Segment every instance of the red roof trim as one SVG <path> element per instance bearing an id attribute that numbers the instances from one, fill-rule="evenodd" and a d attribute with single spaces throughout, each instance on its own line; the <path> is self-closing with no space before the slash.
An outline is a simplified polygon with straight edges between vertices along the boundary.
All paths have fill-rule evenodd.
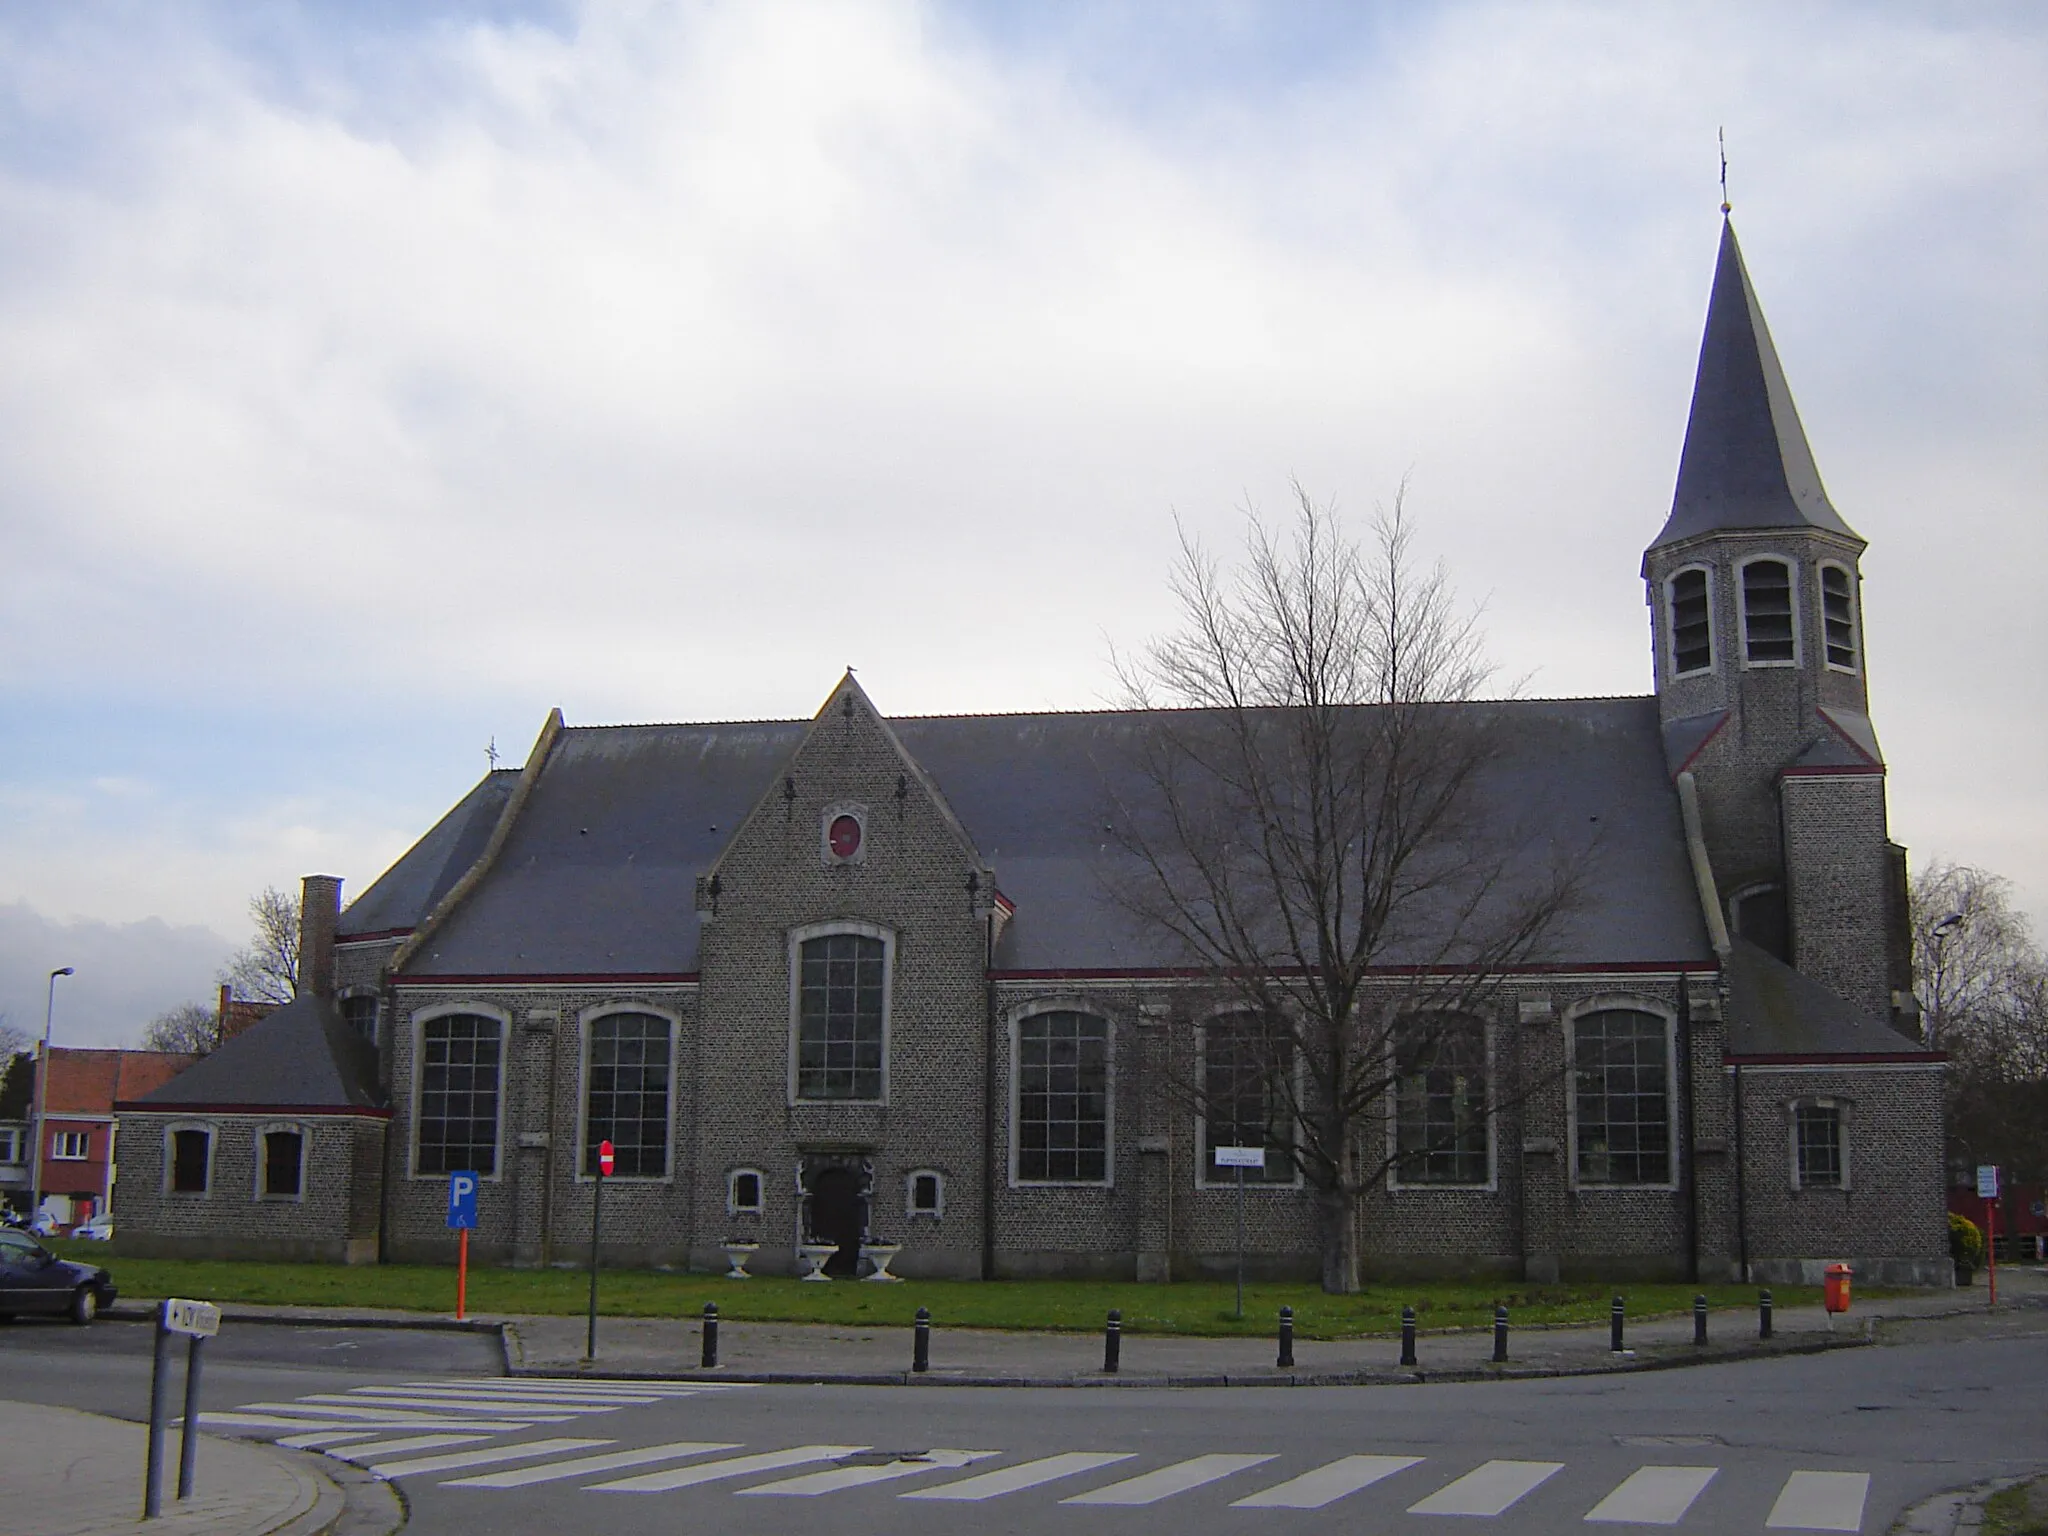
<path id="1" fill-rule="evenodd" d="M 407 927 L 359 933 L 337 935 L 335 942 L 338 948 L 355 944 L 384 941 L 407 936 L 413 932 L 413 928 Z"/>
<path id="2" fill-rule="evenodd" d="M 1698 757 L 1726 726 L 1733 711 L 1723 710 L 1720 718 L 1693 749 L 1673 773 L 1674 783 L 1678 775 L 1689 771 Z"/>
<path id="3" fill-rule="evenodd" d="M 121 1101 L 114 1106 L 116 1110 L 125 1113 L 176 1116 L 200 1114 L 223 1114 L 358 1117 L 389 1120 L 393 1110 L 354 1106 L 251 1104 L 219 1103 L 173 1104 L 138 1101 Z"/>
<path id="4" fill-rule="evenodd" d="M 394 976 L 391 983 L 398 987 L 470 987 L 490 985 L 555 985 L 588 984 L 623 985 L 696 984 L 699 980 L 699 972 L 684 973 L 537 973 L 533 974 Z"/>
<path id="5" fill-rule="evenodd" d="M 1631 962 L 1530 964 L 1500 968 L 1499 975 L 1656 974 L 1713 974 L 1718 966 L 1712 961 Z M 1181 968 L 991 970 L 990 979 L 1000 981 L 1037 980 L 1107 980 L 1196 979 L 1216 974 L 1209 968 Z M 1371 976 L 1401 976 L 1473 974 L 1481 968 L 1467 967 L 1384 966 L 1368 968 Z"/>
<path id="6" fill-rule="evenodd" d="M 1780 770 L 1780 778 L 1804 777 L 1823 778 L 1841 777 L 1885 776 L 1887 771 L 1882 764 L 1864 764 L 1789 766 Z"/>
<path id="7" fill-rule="evenodd" d="M 1723 1057 L 1726 1065 L 1812 1065 L 1816 1066 L 1878 1064 L 1941 1065 L 1949 1059 L 1946 1052 L 1876 1052 L 1828 1054 L 1793 1053 L 1729 1054 Z"/>

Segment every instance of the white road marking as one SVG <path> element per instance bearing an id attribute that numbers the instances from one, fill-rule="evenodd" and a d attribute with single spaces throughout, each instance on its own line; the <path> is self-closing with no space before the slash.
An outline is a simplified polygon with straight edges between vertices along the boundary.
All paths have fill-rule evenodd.
<path id="1" fill-rule="evenodd" d="M 443 1410 L 416 1410 L 374 1406 L 352 1407 L 340 1404 L 305 1404 L 270 1402 L 243 1404 L 238 1411 L 261 1412 L 276 1414 L 302 1414 L 309 1418 L 358 1421 L 379 1424 L 408 1424 L 438 1417 L 444 1419 L 454 1416 Z M 566 1416 L 550 1416 L 524 1411 L 523 1405 L 517 1411 L 521 1420 L 527 1422 L 563 1422 Z"/>
<path id="2" fill-rule="evenodd" d="M 1645 1466 L 1633 1473 L 1606 1496 L 1584 1517 L 1587 1521 L 1671 1525 L 1679 1522 L 1719 1470 L 1711 1467 Z"/>
<path id="3" fill-rule="evenodd" d="M 879 1466 L 842 1467 L 739 1490 L 739 1496 L 786 1496 L 809 1497 L 935 1471 L 954 1470 L 1003 1453 L 993 1450 L 972 1451 L 945 1449 L 933 1449 L 916 1457 L 899 1459 Z"/>
<path id="4" fill-rule="evenodd" d="M 394 1399 L 420 1403 L 463 1402 L 487 1402 L 500 1406 L 528 1402 L 599 1410 L 657 1404 L 671 1399 L 650 1394 L 632 1395 L 561 1392 L 535 1393 L 497 1391 L 487 1388 L 464 1389 L 372 1388 L 354 1388 L 350 1397 L 381 1400 Z"/>
<path id="5" fill-rule="evenodd" d="M 515 1432 L 533 1427 L 532 1420 L 486 1420 L 405 1414 L 341 1419 L 315 1414 L 289 1416 L 230 1411 L 201 1413 L 199 1422 L 203 1429 L 282 1429 L 298 1431 L 363 1430 L 374 1433 L 393 1429 L 424 1430 L 479 1430 L 491 1432 Z"/>
<path id="6" fill-rule="evenodd" d="M 1561 1469 L 1562 1463 L 1507 1460 L 1492 1460 L 1408 1508 L 1410 1513 L 1479 1516 L 1497 1516 Z"/>
<path id="7" fill-rule="evenodd" d="M 1196 1457 L 1083 1494 L 1060 1501 L 1065 1504 L 1091 1504 L 1125 1506 L 1147 1505 L 1221 1479 L 1241 1470 L 1275 1459 L 1275 1454 L 1210 1454 Z"/>
<path id="8" fill-rule="evenodd" d="M 500 1446 L 488 1449 L 369 1463 L 369 1470 L 381 1480 L 543 1456 L 557 1452 L 592 1449 L 616 1443 L 611 1440 L 563 1437 Z"/>
<path id="9" fill-rule="evenodd" d="M 601 1454 L 531 1467 L 452 1480 L 441 1486 L 491 1488 L 516 1488 L 543 1482 L 563 1480 L 702 1454 L 739 1448 L 738 1443 L 676 1442 L 664 1445 Z"/>
<path id="10" fill-rule="evenodd" d="M 428 1411 L 451 1414 L 470 1412 L 502 1415 L 509 1409 L 523 1411 L 527 1408 L 544 1409 L 556 1423 L 576 1415 L 613 1412 L 618 1405 L 595 1405 L 554 1401 L 436 1397 L 424 1400 L 416 1394 L 361 1393 L 308 1395 L 295 1401 L 316 1405 L 365 1405 L 402 1411 Z"/>
<path id="11" fill-rule="evenodd" d="M 1234 1502 L 1232 1507 L 1318 1509 L 1420 1462 L 1422 1458 L 1410 1456 L 1358 1455 L 1345 1457 L 1273 1487 Z"/>
<path id="12" fill-rule="evenodd" d="M 296 1435 L 279 1439 L 276 1444 L 295 1449 L 319 1449 L 331 1446 L 371 1439 L 384 1431 L 366 1430 L 359 1428 L 338 1432 L 326 1431 Z M 202 1414 L 200 1422 L 205 1423 L 206 1415 Z"/>
<path id="13" fill-rule="evenodd" d="M 1870 1478 L 1866 1473 L 1794 1471 L 1788 1479 L 1766 1521 L 1767 1528 L 1855 1532 L 1860 1531 Z"/>
<path id="14" fill-rule="evenodd" d="M 661 1492 L 727 1478 L 777 1470 L 787 1467 L 837 1459 L 870 1448 L 865 1446 L 837 1445 L 808 1445 L 777 1452 L 768 1452 L 593 1485 L 590 1491 L 642 1493 Z"/>
<path id="15" fill-rule="evenodd" d="M 899 1496 L 905 1499 L 979 1501 L 1030 1488 L 1101 1467 L 1131 1459 L 1136 1453 L 1068 1452 L 988 1472 L 938 1487 L 913 1490 Z"/>
<path id="16" fill-rule="evenodd" d="M 366 1445 L 353 1445 L 339 1449 L 330 1448 L 326 1453 L 335 1459 L 357 1464 L 377 1458 L 475 1443 L 491 1438 L 487 1435 L 475 1434 L 448 1433 L 416 1435 L 394 1440 L 382 1440 Z"/>

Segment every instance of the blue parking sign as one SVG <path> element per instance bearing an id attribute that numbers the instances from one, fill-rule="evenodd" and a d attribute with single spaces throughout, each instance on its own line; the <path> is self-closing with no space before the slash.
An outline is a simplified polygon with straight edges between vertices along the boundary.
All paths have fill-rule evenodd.
<path id="1" fill-rule="evenodd" d="M 469 1171 L 451 1172 L 449 1180 L 447 1226 L 451 1229 L 474 1229 L 477 1224 L 477 1202 L 478 1174 Z"/>

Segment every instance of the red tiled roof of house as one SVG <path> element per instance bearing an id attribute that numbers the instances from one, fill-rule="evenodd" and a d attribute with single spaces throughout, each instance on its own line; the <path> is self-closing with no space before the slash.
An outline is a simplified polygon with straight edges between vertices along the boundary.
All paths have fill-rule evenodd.
<path id="1" fill-rule="evenodd" d="M 66 1048 L 52 1049 L 45 1113 L 54 1118 L 67 1114 L 110 1115 L 115 1101 L 134 1098 L 154 1090 L 184 1071 L 199 1058 L 189 1054 L 133 1050 Z"/>

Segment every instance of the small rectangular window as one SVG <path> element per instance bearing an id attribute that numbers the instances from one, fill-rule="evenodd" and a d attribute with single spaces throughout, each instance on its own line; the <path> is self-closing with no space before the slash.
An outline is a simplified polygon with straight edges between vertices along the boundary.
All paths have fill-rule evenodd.
<path id="1" fill-rule="evenodd" d="M 85 1160 L 89 1158 L 90 1141 L 88 1132 L 78 1131 L 60 1131 L 53 1134 L 51 1154 L 52 1160 Z"/>
<path id="2" fill-rule="evenodd" d="M 942 1206 L 942 1180 L 940 1175 L 934 1172 L 920 1172 L 911 1176 L 908 1207 L 912 1216 L 939 1216 Z"/>
<path id="3" fill-rule="evenodd" d="M 379 1000 L 374 996 L 352 996 L 342 1000 L 341 1007 L 344 1020 L 352 1030 L 363 1038 L 375 1044 L 378 1038 Z"/>
<path id="4" fill-rule="evenodd" d="M 180 1194 L 206 1194 L 208 1189 L 211 1133 L 201 1129 L 182 1129 L 172 1133 L 171 1191 Z"/>
<path id="5" fill-rule="evenodd" d="M 733 1214 L 746 1213 L 759 1213 L 762 1208 L 762 1188 L 761 1175 L 755 1170 L 739 1170 L 730 1175 L 728 1209 Z"/>
<path id="6" fill-rule="evenodd" d="M 1796 660 L 1790 567 L 1780 560 L 1755 560 L 1742 567 L 1745 638 L 1747 658 L 1751 662 L 1788 662 Z"/>
<path id="7" fill-rule="evenodd" d="M 1840 1108 L 1834 1104 L 1814 1103 L 1797 1105 L 1795 1112 L 1798 1180 L 1800 1187 L 1840 1187 L 1843 1182 Z"/>
<path id="8" fill-rule="evenodd" d="M 1841 566 L 1829 565 L 1820 568 L 1827 661 L 1832 666 L 1853 671 L 1858 663 L 1851 580 L 1848 571 Z"/>
<path id="9" fill-rule="evenodd" d="M 0 1164 L 17 1164 L 23 1161 L 21 1153 L 21 1133 L 13 1127 L 0 1128 Z"/>
<path id="10" fill-rule="evenodd" d="M 280 1130 L 266 1133 L 263 1138 L 263 1194 L 275 1197 L 299 1197 L 302 1193 L 302 1175 L 304 1140 L 301 1132 Z"/>
<path id="11" fill-rule="evenodd" d="M 1680 572 L 1670 584 L 1670 620 L 1672 635 L 1674 672 L 1680 675 L 1712 669 L 1713 661 L 1707 572 L 1694 569 Z"/>

